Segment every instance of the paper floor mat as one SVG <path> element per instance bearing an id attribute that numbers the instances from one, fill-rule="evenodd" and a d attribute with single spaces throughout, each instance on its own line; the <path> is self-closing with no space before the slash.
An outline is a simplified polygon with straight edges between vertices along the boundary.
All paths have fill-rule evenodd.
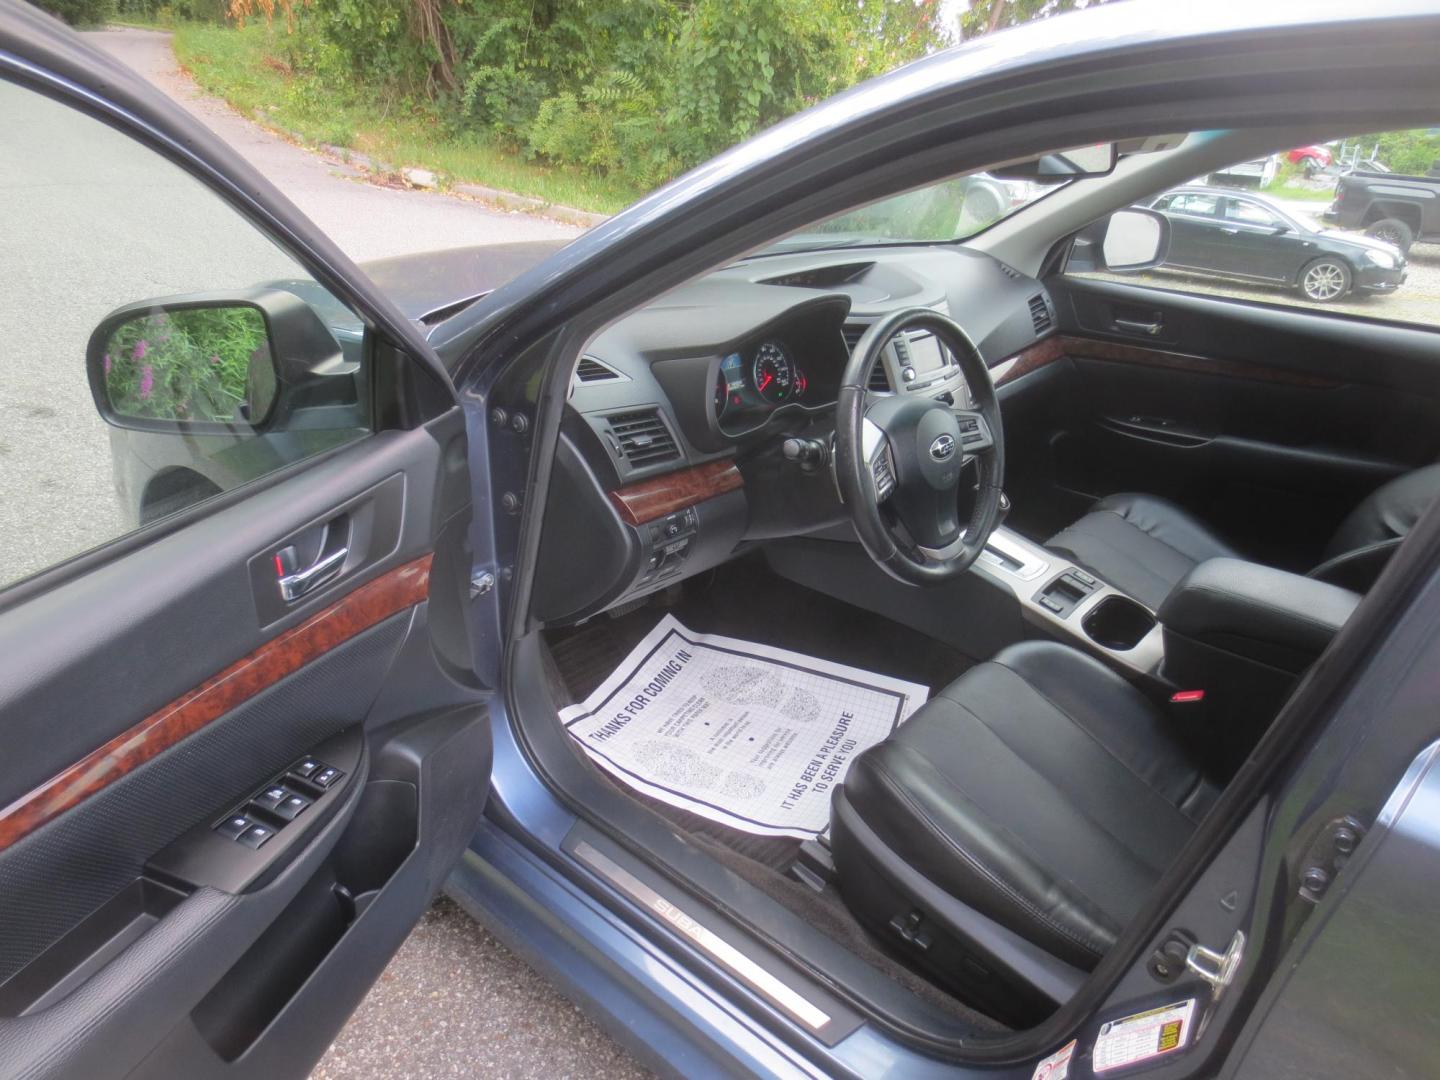
<path id="1" fill-rule="evenodd" d="M 883 739 L 929 697 L 924 686 L 776 648 L 718 635 L 696 634 L 667 614 L 584 703 L 566 707 L 559 717 L 594 762 L 626 785 L 656 799 L 744 832 L 809 839 L 829 827 L 830 797 L 856 755 Z"/>

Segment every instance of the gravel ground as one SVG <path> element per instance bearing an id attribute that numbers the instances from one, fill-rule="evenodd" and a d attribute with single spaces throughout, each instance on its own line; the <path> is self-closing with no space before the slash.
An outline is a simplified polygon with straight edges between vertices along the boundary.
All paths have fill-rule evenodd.
<path id="1" fill-rule="evenodd" d="M 639 1080 L 650 1075 L 540 977 L 448 899 L 440 899 L 420 923 L 312 1074 L 312 1080 L 347 1080 L 357 1078 L 502 1077 L 543 1080 L 566 1077 L 612 1080 Z"/>

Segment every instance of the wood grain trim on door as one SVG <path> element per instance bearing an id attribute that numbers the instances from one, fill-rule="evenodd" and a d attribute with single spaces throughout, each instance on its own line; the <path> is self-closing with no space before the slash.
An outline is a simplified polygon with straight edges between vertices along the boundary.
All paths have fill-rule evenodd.
<path id="1" fill-rule="evenodd" d="M 1322 376 L 1247 362 L 1206 357 L 1159 349 L 1143 345 L 1109 341 L 1102 341 L 1068 336 L 1061 338 L 1064 354 L 1074 358 L 1088 358 L 1195 373 L 1300 387 L 1332 389 L 1344 384 Z"/>
<path id="2" fill-rule="evenodd" d="M 743 487 L 743 477 L 732 461 L 716 461 L 651 478 L 610 492 L 610 497 L 622 520 L 633 526 L 639 526 L 714 497 Z"/>
<path id="3" fill-rule="evenodd" d="M 376 624 L 426 599 L 432 556 L 427 555 L 392 570 L 350 592 L 334 604 L 284 632 L 126 730 L 40 786 L 0 810 L 0 851 L 11 845 L 285 677 Z"/>
<path id="4" fill-rule="evenodd" d="M 1065 335 L 1056 335 L 1045 339 L 1000 362 L 991 369 L 992 381 L 999 387 L 1066 357 L 1093 359 L 1187 372 L 1316 389 L 1335 389 L 1345 384 L 1322 376 L 1240 361 L 1211 358 L 1165 350 L 1139 344 L 1097 340 Z"/>

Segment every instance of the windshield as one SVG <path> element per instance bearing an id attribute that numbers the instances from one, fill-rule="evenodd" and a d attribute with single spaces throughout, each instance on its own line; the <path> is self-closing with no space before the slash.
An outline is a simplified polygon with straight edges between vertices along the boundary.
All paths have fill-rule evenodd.
<path id="1" fill-rule="evenodd" d="M 1067 181 L 1042 184 L 1026 180 L 1003 180 L 982 172 L 950 179 L 832 217 L 784 239 L 767 250 L 774 252 L 901 242 L 948 242 L 970 238 L 990 225 L 1063 186 Z"/>

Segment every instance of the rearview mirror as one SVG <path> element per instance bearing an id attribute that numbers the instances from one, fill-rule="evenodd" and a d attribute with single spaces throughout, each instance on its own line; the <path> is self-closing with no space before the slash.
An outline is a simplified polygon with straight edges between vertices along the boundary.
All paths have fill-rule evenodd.
<path id="1" fill-rule="evenodd" d="M 1053 183 L 1066 180 L 1105 175 L 1112 171 L 1117 160 L 1117 151 L 1115 143 L 1099 143 L 1046 154 L 1033 158 L 989 169 L 990 174 L 1001 179 L 1016 180 L 1031 180 L 1043 183 Z"/>
<path id="2" fill-rule="evenodd" d="M 171 297 L 127 305 L 109 314 L 92 333 L 87 352 L 87 373 L 96 407 L 106 422 L 121 428 L 178 433 L 249 433 L 276 427 L 300 406 L 355 404 L 356 384 L 334 335 L 307 304 L 287 291 L 261 288 L 249 292 Z"/>

